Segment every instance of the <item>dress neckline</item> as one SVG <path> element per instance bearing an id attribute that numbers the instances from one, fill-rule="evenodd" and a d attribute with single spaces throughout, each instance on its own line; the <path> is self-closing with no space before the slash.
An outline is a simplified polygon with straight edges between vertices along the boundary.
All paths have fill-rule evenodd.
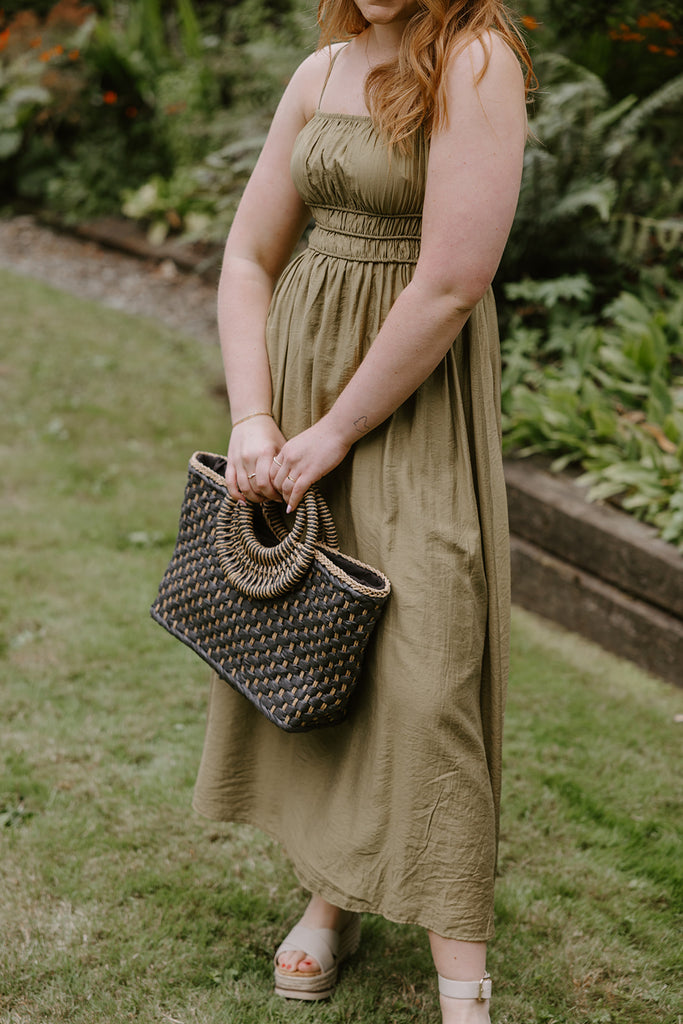
<path id="1" fill-rule="evenodd" d="M 370 121 L 373 119 L 370 114 L 357 114 L 323 110 L 319 107 L 315 109 L 313 116 L 319 116 L 343 120 Z"/>

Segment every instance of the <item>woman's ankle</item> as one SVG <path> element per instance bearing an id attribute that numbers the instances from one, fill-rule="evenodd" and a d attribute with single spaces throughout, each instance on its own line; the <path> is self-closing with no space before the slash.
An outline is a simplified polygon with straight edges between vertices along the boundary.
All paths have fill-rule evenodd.
<path id="1" fill-rule="evenodd" d="M 490 1024 L 489 1009 L 489 999 L 491 992 L 491 982 L 486 973 L 486 943 L 447 939 L 434 933 L 428 932 L 435 967 L 439 978 L 440 1000 L 443 1024 Z"/>
<path id="2" fill-rule="evenodd" d="M 343 909 L 327 901 L 320 896 L 312 894 L 308 905 L 300 922 L 312 928 L 326 928 L 337 931 L 341 930 L 352 916 L 352 912 Z"/>

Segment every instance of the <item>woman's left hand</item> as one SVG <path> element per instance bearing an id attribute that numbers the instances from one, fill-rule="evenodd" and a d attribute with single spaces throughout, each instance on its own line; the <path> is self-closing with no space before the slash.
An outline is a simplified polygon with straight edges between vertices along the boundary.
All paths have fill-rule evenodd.
<path id="1" fill-rule="evenodd" d="M 295 511 L 308 488 L 339 465 L 350 449 L 351 444 L 340 436 L 327 419 L 323 418 L 311 427 L 289 440 L 272 460 L 270 477 L 272 485 L 281 493 L 287 504 L 287 511 Z"/>

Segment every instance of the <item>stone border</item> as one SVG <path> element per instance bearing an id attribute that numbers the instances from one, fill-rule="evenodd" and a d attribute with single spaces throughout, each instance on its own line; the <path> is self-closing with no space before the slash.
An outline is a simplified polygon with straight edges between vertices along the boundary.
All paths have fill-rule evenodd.
<path id="1" fill-rule="evenodd" d="M 149 261 L 160 262 L 171 260 L 182 271 L 195 273 L 204 279 L 213 282 L 219 279 L 222 250 L 220 246 L 208 243 L 181 241 L 171 236 L 162 244 L 154 246 L 137 223 L 114 217 L 106 217 L 73 225 L 67 225 L 43 212 L 38 212 L 37 221 L 56 232 L 66 232 L 78 238 Z"/>
<path id="2" fill-rule="evenodd" d="M 532 460 L 507 460 L 505 466 L 511 534 L 513 601 L 580 634 L 670 682 L 683 687 L 683 556 L 672 546 L 658 538 L 654 529 L 611 506 L 587 502 L 584 489 L 565 476 L 553 475 Z"/>

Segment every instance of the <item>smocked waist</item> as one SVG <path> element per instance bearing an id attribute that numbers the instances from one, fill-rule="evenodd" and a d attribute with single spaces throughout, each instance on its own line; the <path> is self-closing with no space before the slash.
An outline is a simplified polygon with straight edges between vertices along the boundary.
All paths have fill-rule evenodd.
<path id="1" fill-rule="evenodd" d="M 419 255 L 421 231 L 421 214 L 384 215 L 330 207 L 312 207 L 316 224 L 309 238 L 309 249 L 333 257 L 364 262 L 416 263 Z"/>

